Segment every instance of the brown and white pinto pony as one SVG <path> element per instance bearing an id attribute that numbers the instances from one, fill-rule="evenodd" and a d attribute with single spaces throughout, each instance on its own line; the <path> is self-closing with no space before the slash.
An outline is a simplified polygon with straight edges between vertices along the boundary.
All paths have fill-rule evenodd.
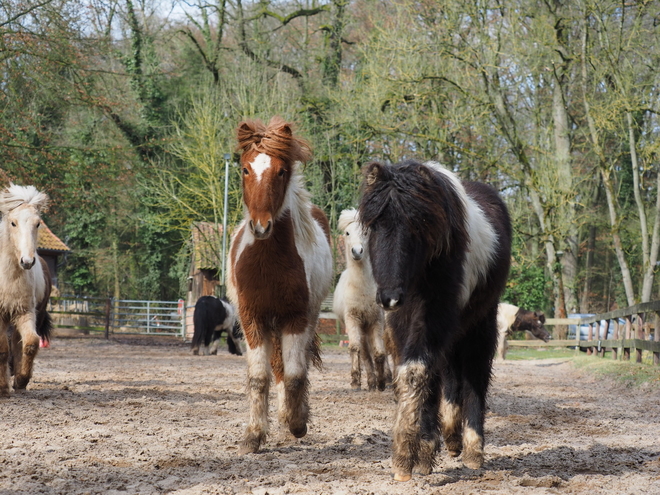
<path id="1" fill-rule="evenodd" d="M 421 474 L 431 473 L 441 442 L 441 430 L 450 456 L 461 455 L 465 466 L 475 469 L 483 466 L 484 426 L 486 399 L 497 342 L 497 306 L 507 278 L 510 262 L 511 226 L 506 206 L 494 189 L 481 183 L 463 182 L 453 173 L 437 164 L 407 161 L 390 166 L 372 162 L 364 168 L 365 184 L 359 210 L 361 221 L 369 232 L 369 248 L 374 276 L 377 286 L 377 300 L 386 311 L 386 323 L 395 351 L 395 389 L 398 401 L 393 432 L 392 470 L 396 481 L 409 481 L 414 469 Z"/>
<path id="2" fill-rule="evenodd" d="M 306 434 L 309 415 L 308 394 L 308 369 L 310 361 L 320 367 L 320 349 L 316 330 L 321 303 L 328 293 L 332 282 L 332 262 L 329 224 L 323 212 L 311 203 L 309 192 L 304 189 L 300 165 L 311 158 L 311 150 L 306 142 L 292 133 L 292 125 L 275 116 L 266 127 L 260 120 L 242 122 L 238 129 L 238 147 L 242 152 L 241 160 L 244 210 L 245 216 L 232 238 L 228 274 L 228 296 L 237 307 L 247 344 L 248 386 L 250 417 L 240 449 L 241 453 L 257 452 L 268 434 L 268 397 L 272 369 L 277 387 L 279 420 L 298 439 Z"/>
<path id="3" fill-rule="evenodd" d="M 505 361 L 508 348 L 508 339 L 516 331 L 525 331 L 530 333 L 536 338 L 547 342 L 552 339 L 551 334 L 544 328 L 545 317 L 543 312 L 532 311 L 523 309 L 511 304 L 505 303 L 500 303 L 498 307 L 498 315 L 497 319 L 498 327 L 498 344 L 496 356 Z"/>
<path id="4" fill-rule="evenodd" d="M 9 396 L 10 374 L 14 374 L 13 389 L 18 390 L 25 389 L 31 379 L 34 359 L 39 349 L 40 338 L 49 341 L 51 329 L 51 321 L 46 309 L 51 289 L 50 275 L 45 261 L 36 254 L 38 229 L 41 223 L 40 213 L 48 206 L 48 197 L 33 186 L 18 186 L 12 184 L 0 193 L 0 212 L 2 216 L 0 223 L 0 396 Z"/>
<path id="5" fill-rule="evenodd" d="M 351 388 L 357 390 L 361 388 L 361 365 L 365 367 L 367 374 L 367 385 L 369 390 L 384 390 L 392 376 L 388 362 L 384 339 L 384 311 L 376 302 L 376 286 L 373 276 L 368 247 L 368 239 L 360 223 L 356 209 L 349 209 L 341 212 L 338 222 L 338 229 L 342 232 L 345 250 L 346 268 L 342 273 L 335 289 L 333 300 L 333 311 L 345 327 L 349 340 L 349 349 L 351 357 Z"/>

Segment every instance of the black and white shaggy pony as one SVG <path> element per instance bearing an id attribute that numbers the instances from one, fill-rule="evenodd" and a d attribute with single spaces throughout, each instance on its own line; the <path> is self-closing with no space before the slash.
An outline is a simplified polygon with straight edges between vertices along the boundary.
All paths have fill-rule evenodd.
<path id="1" fill-rule="evenodd" d="M 240 327 L 237 322 L 236 311 L 226 298 L 218 298 L 214 296 L 201 296 L 196 303 L 193 316 L 194 332 L 191 346 L 193 354 L 198 355 L 201 351 L 203 355 L 216 354 L 223 331 L 227 333 L 227 339 L 228 349 L 231 354 L 242 355 L 240 343 L 241 337 Z"/>
<path id="2" fill-rule="evenodd" d="M 480 183 L 460 181 L 456 175 L 437 164 L 407 161 L 391 166 L 374 163 L 364 166 L 365 181 L 359 212 L 361 220 L 369 234 L 369 248 L 377 291 L 377 301 L 386 311 L 387 324 L 395 353 L 395 389 L 398 399 L 393 435 L 392 467 L 395 480 L 408 481 L 414 471 L 428 475 L 433 469 L 436 451 L 440 448 L 442 432 L 449 455 L 456 456 L 463 453 L 462 461 L 469 468 L 480 468 L 484 461 L 484 415 L 493 359 L 497 343 L 497 306 L 507 278 L 510 262 L 511 226 L 506 206 L 493 188 Z"/>
<path id="3" fill-rule="evenodd" d="M 334 293 L 333 304 L 333 311 L 345 327 L 349 340 L 349 349 L 351 356 L 351 388 L 356 390 L 361 388 L 361 366 L 364 366 L 367 373 L 367 383 L 369 390 L 384 390 L 388 381 L 391 381 L 391 374 L 384 342 L 384 311 L 376 302 L 376 285 L 374 280 L 367 246 L 368 240 L 360 223 L 355 209 L 349 209 L 341 212 L 338 222 L 338 228 L 342 233 L 345 247 L 346 269 L 342 272 Z"/>

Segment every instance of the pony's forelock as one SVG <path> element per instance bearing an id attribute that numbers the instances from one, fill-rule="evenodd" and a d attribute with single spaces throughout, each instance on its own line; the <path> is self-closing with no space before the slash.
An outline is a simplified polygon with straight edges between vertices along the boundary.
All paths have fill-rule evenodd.
<path id="1" fill-rule="evenodd" d="M 454 181 L 445 174 L 423 164 L 412 160 L 389 166 L 377 164 L 375 175 L 373 163 L 367 172 L 359 213 L 362 224 L 368 230 L 385 215 L 389 217 L 387 221 L 391 228 L 396 222 L 404 225 L 411 235 L 425 243 L 430 250 L 428 254 L 433 255 L 450 250 L 455 243 L 465 244 L 469 241 L 466 229 L 466 214 L 462 188 L 457 190 Z"/>
<path id="2" fill-rule="evenodd" d="M 312 157 L 311 145 L 305 140 L 293 135 L 294 125 L 275 115 L 266 127 L 261 120 L 247 120 L 239 124 L 237 133 L 238 149 L 245 153 L 251 151 L 259 153 L 264 153 L 293 165 L 297 162 L 307 163 Z"/>
<path id="3" fill-rule="evenodd" d="M 0 193 L 0 213 L 6 214 L 23 204 L 28 204 L 35 207 L 40 212 L 45 211 L 49 203 L 49 198 L 47 194 L 37 190 L 36 186 L 20 186 L 12 183 Z"/>
<path id="4" fill-rule="evenodd" d="M 345 231 L 351 223 L 354 223 L 358 221 L 358 214 L 357 210 L 353 209 L 347 209 L 342 211 L 339 217 L 338 222 L 338 229 L 341 231 Z"/>

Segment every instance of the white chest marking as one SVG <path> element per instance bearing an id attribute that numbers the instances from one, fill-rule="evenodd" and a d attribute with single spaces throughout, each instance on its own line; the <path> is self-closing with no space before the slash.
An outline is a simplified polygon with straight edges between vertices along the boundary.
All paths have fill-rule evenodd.
<path id="1" fill-rule="evenodd" d="M 271 167 L 271 157 L 264 153 L 260 153 L 254 160 L 251 164 L 252 169 L 256 175 L 258 181 L 260 181 L 263 173 Z"/>

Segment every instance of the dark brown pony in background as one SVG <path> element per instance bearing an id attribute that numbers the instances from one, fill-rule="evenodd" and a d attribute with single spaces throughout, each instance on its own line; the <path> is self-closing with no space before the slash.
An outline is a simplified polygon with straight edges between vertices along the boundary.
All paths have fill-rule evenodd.
<path id="1" fill-rule="evenodd" d="M 311 361 L 320 366 L 319 343 L 316 331 L 321 303 L 328 293 L 332 282 L 332 262 L 329 224 L 323 212 L 311 203 L 309 192 L 304 189 L 300 165 L 311 159 L 311 150 L 306 142 L 293 134 L 291 124 L 275 116 L 266 127 L 260 120 L 242 122 L 238 129 L 238 146 L 242 153 L 241 165 L 245 218 L 236 230 L 231 243 L 227 286 L 229 299 L 236 305 L 247 343 L 248 387 L 250 418 L 241 447 L 240 453 L 257 452 L 268 434 L 268 397 L 272 369 L 277 387 L 279 419 L 297 439 L 306 435 L 309 415 L 308 394 L 308 368 Z"/>

